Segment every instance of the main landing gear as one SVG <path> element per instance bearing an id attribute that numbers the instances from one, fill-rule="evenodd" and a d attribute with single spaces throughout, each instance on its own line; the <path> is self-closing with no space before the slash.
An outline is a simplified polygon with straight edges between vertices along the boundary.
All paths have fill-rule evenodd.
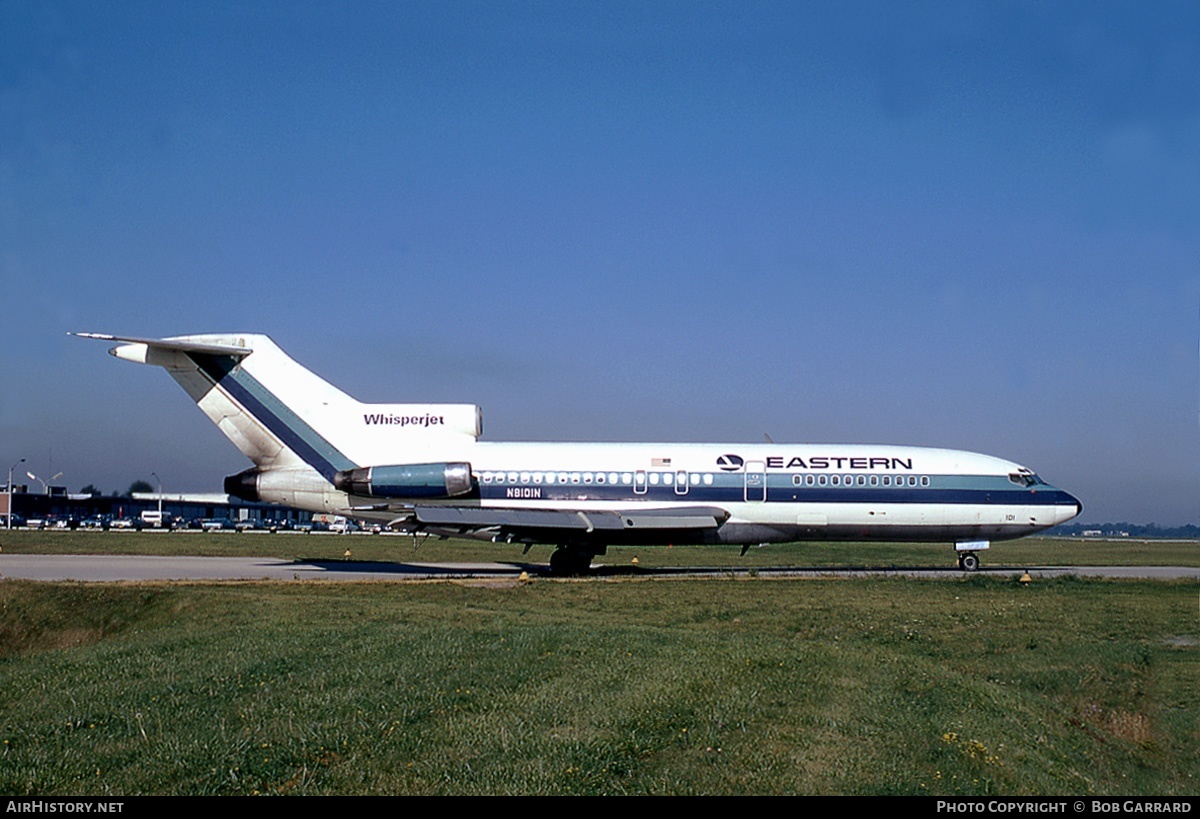
<path id="1" fill-rule="evenodd" d="M 979 566 L 979 557 L 973 552 L 965 552 L 958 555 L 958 568 L 967 572 L 974 572 L 978 570 Z"/>
<path id="2" fill-rule="evenodd" d="M 560 544 L 552 554 L 550 558 L 550 567 L 552 574 L 560 576 L 571 576 L 589 573 L 592 560 L 598 555 L 606 554 L 606 547 L 586 546 L 575 544 Z"/>

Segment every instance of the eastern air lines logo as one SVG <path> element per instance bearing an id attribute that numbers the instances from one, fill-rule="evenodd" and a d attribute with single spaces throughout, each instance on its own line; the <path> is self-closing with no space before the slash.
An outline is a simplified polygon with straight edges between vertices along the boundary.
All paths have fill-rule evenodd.
<path id="1" fill-rule="evenodd" d="M 881 456 L 811 455 L 806 458 L 796 455 L 789 458 L 779 455 L 768 455 L 762 458 L 762 464 L 767 469 L 841 470 L 845 469 L 858 470 L 913 470 L 913 459 L 894 456 Z M 716 465 L 722 470 L 728 472 L 741 471 L 745 462 L 741 456 L 734 454 L 722 454 L 716 460 Z M 762 466 L 758 466 L 756 471 L 761 471 Z"/>
<path id="2" fill-rule="evenodd" d="M 723 470 L 728 472 L 737 471 L 741 469 L 744 463 L 743 458 L 735 454 L 723 454 L 717 458 L 716 462 L 718 467 Z"/>

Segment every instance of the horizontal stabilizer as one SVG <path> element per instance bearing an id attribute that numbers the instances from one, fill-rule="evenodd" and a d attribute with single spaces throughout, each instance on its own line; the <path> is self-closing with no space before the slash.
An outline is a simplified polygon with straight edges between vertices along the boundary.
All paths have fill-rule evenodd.
<path id="1" fill-rule="evenodd" d="M 159 349 L 190 353 L 225 355 L 237 357 L 243 357 L 253 353 L 252 349 L 239 346 L 188 341 L 173 339 L 154 339 L 135 337 L 128 337 L 106 334 L 78 332 L 68 334 L 79 337 L 131 344 L 138 344 Z"/>

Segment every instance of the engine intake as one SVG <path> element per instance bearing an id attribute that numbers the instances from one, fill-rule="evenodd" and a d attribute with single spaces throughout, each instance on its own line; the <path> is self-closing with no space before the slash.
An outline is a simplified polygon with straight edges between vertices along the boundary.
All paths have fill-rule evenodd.
<path id="1" fill-rule="evenodd" d="M 456 497 L 470 493 L 474 488 L 470 463 L 431 463 L 427 464 L 410 464 L 364 467 L 336 472 L 333 485 L 340 491 L 363 497 L 414 499 L 442 499 Z"/>

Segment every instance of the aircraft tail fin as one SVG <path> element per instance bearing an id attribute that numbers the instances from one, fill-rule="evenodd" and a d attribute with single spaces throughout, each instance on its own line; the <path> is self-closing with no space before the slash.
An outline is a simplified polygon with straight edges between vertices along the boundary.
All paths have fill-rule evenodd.
<path id="1" fill-rule="evenodd" d="M 242 453 L 263 470 L 310 465 L 328 479 L 338 470 L 353 467 L 353 462 L 313 426 L 317 408 L 341 407 L 348 409 L 358 403 L 286 356 L 266 335 L 198 335 L 159 339 L 78 333 L 84 337 L 120 342 L 108 351 L 119 359 L 163 367 Z"/>
<path id="2" fill-rule="evenodd" d="M 261 471 L 310 468 L 331 484 L 336 473 L 370 463 L 381 454 L 417 449 L 431 438 L 444 441 L 448 437 L 473 441 L 480 433 L 479 409 L 473 405 L 376 405 L 360 403 L 287 356 L 268 336 L 259 334 L 205 334 L 156 339 L 79 332 L 78 336 L 118 342 L 109 352 L 119 359 L 164 367 L 214 423 Z"/>

